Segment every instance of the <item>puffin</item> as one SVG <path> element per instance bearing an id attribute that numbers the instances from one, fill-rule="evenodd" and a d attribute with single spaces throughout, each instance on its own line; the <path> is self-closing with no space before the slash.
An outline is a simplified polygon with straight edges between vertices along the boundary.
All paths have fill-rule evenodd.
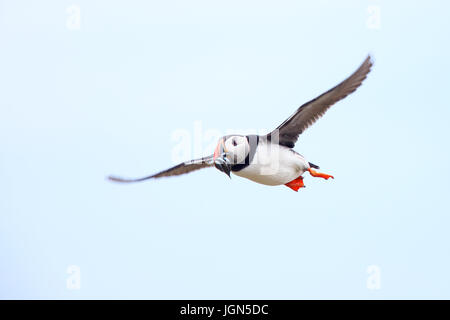
<path id="1" fill-rule="evenodd" d="M 300 135 L 309 127 L 325 114 L 328 109 L 338 101 L 343 99 L 356 90 L 366 78 L 372 67 L 373 61 L 369 54 L 356 71 L 336 86 L 317 97 L 303 104 L 287 119 L 271 132 L 265 135 L 242 135 L 236 134 L 223 136 L 219 140 L 213 154 L 205 157 L 184 162 L 152 175 L 139 178 L 124 178 L 116 176 L 108 176 L 109 180 L 122 183 L 128 183 L 181 175 L 205 168 L 214 167 L 231 178 L 231 173 L 237 176 L 245 178 L 257 183 L 270 186 L 284 185 L 297 192 L 300 188 L 304 188 L 303 176 L 307 171 L 311 176 L 325 179 L 334 178 L 332 175 L 318 172 L 319 166 L 308 161 L 300 154 L 293 149 Z"/>

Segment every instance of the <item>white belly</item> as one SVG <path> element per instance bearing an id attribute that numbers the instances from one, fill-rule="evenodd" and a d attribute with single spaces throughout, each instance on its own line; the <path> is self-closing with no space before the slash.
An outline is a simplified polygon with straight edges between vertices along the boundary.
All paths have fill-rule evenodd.
<path id="1" fill-rule="evenodd" d="M 246 178 L 258 183 L 268 185 L 283 185 L 297 178 L 305 172 L 309 167 L 309 163 L 300 155 L 285 147 L 274 144 L 264 144 L 266 143 L 258 145 L 255 155 L 250 165 L 239 171 L 233 172 L 235 175 Z"/>

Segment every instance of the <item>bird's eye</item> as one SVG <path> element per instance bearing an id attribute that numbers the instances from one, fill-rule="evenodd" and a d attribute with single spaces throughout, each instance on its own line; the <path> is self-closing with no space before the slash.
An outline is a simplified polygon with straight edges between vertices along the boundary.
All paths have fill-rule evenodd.
<path id="1" fill-rule="evenodd" d="M 232 142 L 233 146 L 237 146 L 236 140 L 233 139 Z"/>

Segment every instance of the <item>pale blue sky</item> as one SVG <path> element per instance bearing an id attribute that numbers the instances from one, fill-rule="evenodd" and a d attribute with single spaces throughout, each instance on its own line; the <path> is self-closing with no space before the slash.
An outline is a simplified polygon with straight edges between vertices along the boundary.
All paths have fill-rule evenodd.
<path id="1" fill-rule="evenodd" d="M 449 135 L 450 24 L 448 17 L 450 6 L 446 1 L 390 1 L 372 0 L 334 1 L 104 1 L 22 1 L 0 0 L 0 279 L 0 298 L 287 298 L 450 298 Z M 172 165 L 174 131 L 194 134 L 196 123 L 200 123 L 202 132 L 274 128 L 293 112 L 296 107 L 333 86 L 356 69 L 368 53 L 374 54 L 375 68 L 358 91 L 334 107 L 301 137 L 295 149 L 336 179 L 331 181 L 305 177 L 306 188 L 296 193 L 285 187 L 267 187 L 234 176 L 231 180 L 213 168 L 184 176 L 132 185 L 116 185 L 104 180 L 109 173 L 136 176 L 152 173 Z M 81 289 L 69 290 L 66 286 L 68 265 L 80 266 Z M 377 265 L 381 271 L 381 286 L 377 291 L 366 288 L 369 265 Z M 380 28 L 372 28 L 368 7 L 380 8 Z M 66 10 L 73 5 L 81 10 L 79 31 Z M 200 143 L 206 154 L 211 153 L 208 139 Z"/>

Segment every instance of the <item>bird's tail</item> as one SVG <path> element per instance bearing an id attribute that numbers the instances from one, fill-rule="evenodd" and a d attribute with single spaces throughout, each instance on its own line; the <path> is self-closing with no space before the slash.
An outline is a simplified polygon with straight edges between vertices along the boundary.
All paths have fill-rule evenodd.
<path id="1" fill-rule="evenodd" d="M 316 169 L 320 169 L 320 167 L 310 162 L 309 161 L 309 166 L 312 168 Z"/>

